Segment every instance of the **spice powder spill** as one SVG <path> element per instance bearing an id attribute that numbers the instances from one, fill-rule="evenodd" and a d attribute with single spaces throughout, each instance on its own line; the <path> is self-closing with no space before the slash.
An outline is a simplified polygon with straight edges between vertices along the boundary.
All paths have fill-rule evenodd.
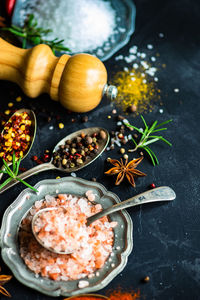
<path id="1" fill-rule="evenodd" d="M 39 275 L 54 280 L 62 280 L 64 281 L 82 279 L 95 272 L 98 269 L 102 268 L 110 253 L 111 255 L 114 236 L 113 229 L 117 224 L 116 222 L 109 222 L 107 217 L 104 217 L 94 222 L 90 226 L 86 226 L 86 219 L 90 216 L 102 210 L 102 206 L 99 204 L 93 204 L 85 198 L 72 195 L 60 194 L 57 197 L 45 196 L 45 200 L 36 201 L 34 206 L 31 209 L 28 215 L 22 220 L 19 234 L 20 248 L 20 253 L 29 269 L 33 271 L 37 278 Z M 79 241 L 81 248 L 71 254 L 57 254 L 43 248 L 36 240 L 33 236 L 31 229 L 31 221 L 36 212 L 46 207 L 55 207 L 62 208 L 68 213 L 68 217 L 74 225 L 70 232 L 68 233 L 63 232 L 63 238 L 67 235 L 71 234 L 72 238 L 80 236 L 78 240 Z M 51 234 L 51 227 L 46 223 L 44 228 L 42 234 L 46 235 Z M 64 228 L 62 224 L 59 223 L 59 219 L 55 215 L 55 220 L 60 228 L 61 231 L 65 231 L 68 227 Z M 88 284 L 88 281 L 84 280 L 80 280 L 78 286 L 81 288 L 83 284 Z M 46 243 L 52 242 L 47 239 L 46 238 Z M 81 226 L 77 221 L 81 221 Z"/>
<path id="2" fill-rule="evenodd" d="M 118 89 L 118 96 L 113 101 L 116 105 L 120 107 L 125 112 L 131 112 L 137 114 L 141 113 L 147 110 L 152 112 L 154 105 L 160 98 L 160 91 L 157 85 L 158 78 L 156 74 L 158 70 L 159 62 L 157 64 L 157 57 L 153 56 L 154 50 L 152 45 L 147 45 L 147 52 L 143 52 L 139 51 L 137 46 L 132 46 L 129 50 L 128 56 L 121 55 L 115 56 L 116 63 L 124 69 L 116 73 L 112 79 L 112 84 L 116 85 Z"/>
<path id="3" fill-rule="evenodd" d="M 135 291 L 131 292 L 126 292 L 121 290 L 121 289 L 117 289 L 113 291 L 108 294 L 109 300 L 133 300 L 140 299 L 140 291 L 139 289 L 136 293 Z"/>
<path id="4" fill-rule="evenodd" d="M 133 112 L 133 107 L 135 112 L 140 113 L 147 110 L 152 110 L 153 106 L 153 102 L 155 101 L 158 96 L 158 90 L 156 89 L 155 82 L 146 79 L 142 76 L 144 70 L 140 72 L 133 68 L 127 71 L 123 71 L 117 72 L 112 81 L 112 84 L 116 85 L 118 90 L 118 96 L 113 100 L 117 105 L 121 107 L 124 112 L 128 111 Z"/>

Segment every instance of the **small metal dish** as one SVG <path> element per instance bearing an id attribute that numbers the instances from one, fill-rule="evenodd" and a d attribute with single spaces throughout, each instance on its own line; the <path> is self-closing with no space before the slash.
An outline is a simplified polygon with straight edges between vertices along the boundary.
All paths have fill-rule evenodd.
<path id="1" fill-rule="evenodd" d="M 136 8 L 132 0 L 109 0 L 112 6 L 116 13 L 116 27 L 114 31 L 114 34 L 110 37 L 108 41 L 103 44 L 102 47 L 99 47 L 93 50 L 87 52 L 96 56 L 103 61 L 108 60 L 111 56 L 128 43 L 129 40 L 135 29 Z M 11 22 L 12 24 L 17 26 L 22 27 L 24 22 L 24 13 L 28 8 L 32 8 L 37 7 L 38 0 L 17 0 L 14 9 Z M 66 47 L 68 46 L 66 40 Z M 30 47 L 33 45 L 29 45 Z"/>
<path id="2" fill-rule="evenodd" d="M 18 238 L 18 232 L 21 221 L 35 202 L 35 201 L 43 199 L 46 194 L 53 195 L 60 193 L 68 193 L 83 196 L 87 190 L 92 190 L 96 197 L 95 201 L 102 204 L 103 208 L 107 208 L 116 203 L 120 202 L 118 196 L 111 192 L 107 191 L 104 186 L 96 182 L 87 181 L 83 179 L 71 177 L 66 177 L 59 179 L 51 179 L 41 181 L 34 186 L 40 192 L 36 193 L 29 189 L 22 191 L 15 201 L 8 207 L 4 214 L 2 222 L 0 238 L 1 253 L 4 261 L 12 271 L 14 275 L 21 283 L 49 296 L 70 296 L 77 295 L 81 293 L 90 293 L 102 289 L 116 276 L 123 270 L 127 263 L 128 257 L 132 250 L 133 244 L 133 240 L 132 235 L 133 229 L 131 217 L 125 210 L 113 213 L 110 216 L 111 221 L 115 220 L 119 223 L 114 229 L 114 234 L 115 236 L 112 255 L 107 261 L 103 268 L 98 271 L 98 276 L 88 279 L 84 279 L 89 282 L 89 286 L 81 289 L 77 287 L 79 280 L 69 281 L 55 281 L 41 277 L 36 277 L 34 273 L 27 268 L 19 253 Z"/>

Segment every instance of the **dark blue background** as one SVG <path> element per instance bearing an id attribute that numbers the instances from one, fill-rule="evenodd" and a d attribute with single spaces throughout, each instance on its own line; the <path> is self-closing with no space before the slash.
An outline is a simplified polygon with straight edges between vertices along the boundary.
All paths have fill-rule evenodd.
<path id="1" fill-rule="evenodd" d="M 200 146 L 200 36 L 200 0 L 171 0 L 166 1 L 156 0 L 136 0 L 137 11 L 136 30 L 128 45 L 117 53 L 127 55 L 131 45 L 137 45 L 142 53 L 148 43 L 153 44 L 155 53 L 160 53 L 160 62 L 166 64 L 166 68 L 159 71 L 159 87 L 161 91 L 164 113 L 160 114 L 158 105 L 153 112 L 146 115 L 145 119 L 150 123 L 156 119 L 162 121 L 172 118 L 174 122 L 168 126 L 168 130 L 165 135 L 173 144 L 172 148 L 162 144 L 158 144 L 152 147 L 157 152 L 161 164 L 154 168 L 146 158 L 138 168 L 149 175 L 138 180 L 136 190 L 124 183 L 116 187 L 113 180 L 104 176 L 106 156 L 119 157 L 117 149 L 110 153 L 105 153 L 91 166 L 78 172 L 77 176 L 90 180 L 94 176 L 109 189 L 119 195 L 122 200 L 146 190 L 149 184 L 153 182 L 158 186 L 163 185 L 169 185 L 175 190 L 177 197 L 173 203 L 154 205 L 147 205 L 139 208 L 129 209 L 134 223 L 134 249 L 123 272 L 119 275 L 103 290 L 98 292 L 103 293 L 120 285 L 125 288 L 141 290 L 142 299 L 171 300 L 200 300 L 200 294 L 200 198 L 199 194 Z M 34 164 L 30 159 L 33 154 L 40 156 L 46 148 L 53 150 L 54 144 L 67 134 L 86 126 L 103 126 L 110 130 L 117 128 L 115 118 L 108 119 L 107 115 L 111 114 L 112 109 L 108 102 L 104 99 L 98 108 L 88 114 L 89 122 L 81 124 L 81 115 L 67 115 L 59 104 L 49 100 L 48 96 L 42 96 L 37 99 L 32 100 L 26 99 L 17 107 L 34 107 L 37 112 L 38 128 L 36 140 L 30 154 L 23 162 L 23 166 L 30 169 Z M 30 299 L 45 300 L 50 298 L 26 287 L 13 278 L 6 286 L 12 295 L 13 299 Z M 7 103 L 15 99 L 22 91 L 14 84 L 0 81 L 0 110 L 4 111 L 7 107 Z M 0 196 L 0 213 L 2 217 L 5 209 L 9 206 L 24 187 L 20 184 L 9 191 Z M 54 117 L 50 124 L 46 122 L 46 113 L 53 111 L 60 116 L 66 127 L 62 130 L 56 129 L 56 122 Z M 58 172 L 49 171 L 32 177 L 27 181 L 32 184 L 46 178 L 53 178 L 64 175 Z M 118 67 L 115 59 L 111 59 L 105 63 L 110 76 Z M 129 117 L 130 121 L 136 125 L 141 126 L 140 118 Z M 10 273 L 4 262 L 0 262 L 3 274 Z M 147 275 L 150 276 L 150 282 L 145 284 L 140 280 Z M 163 32 L 166 36 L 162 39 L 158 38 L 158 32 Z M 71 123 L 71 117 L 76 117 L 77 122 Z M 180 93 L 174 93 L 174 88 L 180 88 Z M 50 125 L 55 125 L 55 130 L 49 131 Z M 0 300 L 6 298 L 0 296 Z"/>

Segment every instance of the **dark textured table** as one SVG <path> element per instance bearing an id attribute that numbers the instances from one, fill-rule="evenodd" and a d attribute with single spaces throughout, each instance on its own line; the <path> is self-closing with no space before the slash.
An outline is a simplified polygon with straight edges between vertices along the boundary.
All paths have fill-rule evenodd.
<path id="1" fill-rule="evenodd" d="M 166 68 L 159 71 L 159 80 L 158 85 L 161 90 L 161 96 L 163 104 L 163 115 L 159 111 L 160 107 L 156 105 L 153 112 L 146 114 L 145 118 L 149 123 L 155 120 L 163 121 L 172 118 L 174 122 L 168 126 L 168 131 L 164 134 L 173 144 L 172 148 L 159 143 L 152 148 L 159 154 L 160 166 L 153 167 L 148 158 L 143 161 L 139 169 L 145 172 L 149 175 L 136 181 L 137 187 L 133 189 L 124 182 L 120 186 L 116 187 L 113 180 L 104 176 L 106 156 L 119 157 L 118 148 L 110 153 L 105 153 L 93 164 L 78 172 L 77 176 L 90 180 L 93 176 L 110 190 L 119 195 L 122 200 L 146 190 L 153 181 L 157 186 L 164 185 L 169 185 L 175 190 L 177 197 L 173 203 L 154 205 L 152 204 L 137 208 L 129 209 L 134 223 L 134 247 L 124 271 L 120 274 L 103 290 L 98 292 L 105 293 L 109 289 L 113 289 L 120 285 L 124 288 L 141 290 L 142 299 L 183 300 L 200 300 L 200 218 L 199 213 L 200 207 L 199 184 L 200 154 L 199 148 L 200 144 L 200 49 L 199 31 L 200 25 L 200 2 L 193 0 L 172 1 L 148 0 L 136 0 L 137 11 L 136 30 L 128 45 L 117 53 L 126 55 L 131 45 L 137 45 L 142 53 L 148 43 L 155 45 L 153 51 L 160 53 L 159 62 L 166 64 Z M 115 118 L 108 119 L 107 115 L 111 114 L 112 109 L 108 101 L 104 99 L 97 109 L 87 114 L 90 120 L 86 123 L 81 123 L 81 115 L 68 115 L 60 105 L 52 101 L 46 96 L 42 96 L 37 99 L 31 100 L 24 97 L 17 107 L 34 107 L 37 113 L 38 127 L 36 140 L 30 154 L 23 162 L 23 167 L 30 168 L 35 165 L 31 159 L 32 155 L 41 156 L 46 148 L 53 150 L 53 145 L 68 133 L 87 126 L 103 126 L 110 130 L 117 128 Z M 12 295 L 12 299 L 32 299 L 45 300 L 50 298 L 26 287 L 13 278 L 6 286 Z M 0 81 L 1 99 L 0 111 L 5 111 L 8 101 L 14 102 L 15 97 L 22 94 L 20 90 L 15 84 Z M 1 207 L 0 211 L 2 216 L 5 210 L 9 206 L 24 187 L 20 183 L 9 191 L 0 196 Z M 62 172 L 48 171 L 32 177 L 27 182 L 34 184 L 43 179 L 64 176 Z M 63 130 L 57 129 L 57 122 L 54 117 L 51 122 L 47 123 L 46 114 L 51 111 L 59 115 L 65 126 Z M 117 70 L 117 62 L 112 58 L 105 63 L 110 75 L 115 67 Z M 141 127 L 141 118 L 128 116 L 128 120 Z M 2 272 L 6 274 L 11 272 L 1 260 Z M 142 283 L 141 279 L 148 275 L 151 281 L 146 284 Z M 163 32 L 165 36 L 160 40 L 158 36 L 158 32 Z M 70 118 L 76 118 L 76 122 L 72 123 Z M 174 92 L 175 87 L 179 89 L 179 93 Z M 49 130 L 49 126 L 54 126 L 54 130 Z M 0 300 L 6 297 L 0 296 Z"/>

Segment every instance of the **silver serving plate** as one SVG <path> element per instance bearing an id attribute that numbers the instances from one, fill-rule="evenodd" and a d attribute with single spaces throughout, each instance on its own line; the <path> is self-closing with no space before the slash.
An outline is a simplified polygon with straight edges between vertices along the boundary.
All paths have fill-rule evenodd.
<path id="1" fill-rule="evenodd" d="M 116 13 L 116 26 L 114 35 L 106 42 L 102 46 L 88 52 L 86 52 L 96 56 L 103 61 L 107 60 L 115 53 L 129 42 L 130 38 L 133 33 L 135 29 L 136 9 L 135 4 L 134 6 L 133 0 L 109 0 L 112 6 Z M 24 18 L 23 11 L 26 11 L 27 8 L 34 8 L 37 4 L 38 0 L 17 0 L 14 9 L 12 17 L 12 24 L 17 26 L 22 27 L 24 22 Z M 110 46 L 107 45 L 107 42 L 109 42 Z M 68 47 L 66 40 L 66 47 Z M 30 47 L 33 45 L 29 45 Z M 55 53 L 58 54 L 60 53 Z"/>
<path id="2" fill-rule="evenodd" d="M 34 186 L 40 192 L 36 193 L 29 189 L 23 190 L 17 198 L 7 209 L 4 214 L 2 222 L 0 238 L 1 253 L 3 259 L 18 280 L 25 285 L 49 296 L 70 296 L 85 293 L 93 292 L 101 289 L 108 285 L 110 281 L 122 271 L 126 265 L 128 257 L 132 250 L 133 244 L 133 240 L 132 236 L 133 228 L 131 217 L 125 210 L 111 214 L 110 217 L 111 221 L 118 221 L 118 226 L 114 230 L 115 235 L 113 249 L 113 255 L 107 261 L 103 268 L 98 271 L 99 275 L 89 279 L 83 279 L 89 281 L 89 286 L 81 289 L 77 287 L 79 280 L 69 281 L 55 281 L 41 277 L 36 277 L 34 273 L 27 268 L 19 253 L 18 236 L 19 225 L 24 217 L 35 202 L 35 201 L 43 199 L 46 194 L 53 195 L 60 193 L 68 193 L 83 196 L 87 190 L 92 190 L 96 197 L 95 201 L 102 204 L 103 208 L 107 208 L 116 203 L 120 202 L 118 196 L 111 192 L 107 191 L 105 187 L 99 183 L 87 181 L 83 179 L 71 177 L 65 177 L 60 179 L 51 179 L 41 181 Z"/>

